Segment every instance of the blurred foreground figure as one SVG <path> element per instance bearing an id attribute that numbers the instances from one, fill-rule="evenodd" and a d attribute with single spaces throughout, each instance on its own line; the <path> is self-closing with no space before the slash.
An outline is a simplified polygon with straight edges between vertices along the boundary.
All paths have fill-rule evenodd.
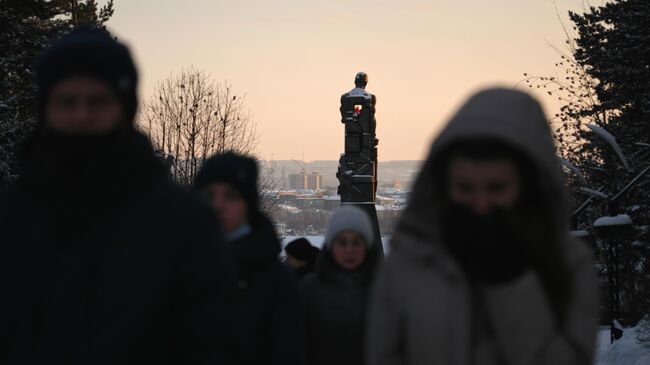
<path id="1" fill-rule="evenodd" d="M 301 237 L 292 241 L 285 246 L 286 260 L 286 264 L 294 270 L 301 279 L 305 277 L 308 274 L 314 271 L 315 263 L 320 251 L 317 247 L 312 246 L 306 238 Z"/>
<path id="2" fill-rule="evenodd" d="M 239 360 L 240 364 L 262 365 L 266 364 L 289 365 L 302 364 L 304 359 L 303 345 L 303 327 L 299 301 L 297 276 L 279 260 L 281 246 L 270 220 L 260 211 L 259 203 L 257 163 L 254 159 L 228 152 L 211 157 L 203 165 L 195 182 L 195 187 L 207 196 L 214 212 L 214 224 L 221 223 L 226 235 L 226 248 L 236 265 L 236 282 L 238 289 L 234 299 L 237 307 L 230 315 L 237 324 L 231 335 L 237 340 L 243 356 Z"/>
<path id="3" fill-rule="evenodd" d="M 563 181 L 547 122 L 539 104 L 528 95 L 514 90 L 494 89 L 481 92 L 472 97 L 452 119 L 433 145 L 429 156 L 416 182 L 410 202 L 393 238 L 391 255 L 379 274 L 373 293 L 367 348 L 370 364 L 509 364 L 587 365 L 591 363 L 594 346 L 598 309 L 595 281 L 590 254 L 585 245 L 568 237 L 568 210 Z"/>
<path id="4" fill-rule="evenodd" d="M 328 365 L 332 364 L 343 365 L 365 365 L 364 354 L 365 330 L 369 289 L 379 256 L 379 247 L 375 244 L 373 224 L 364 211 L 354 206 L 344 206 L 336 211 L 332 216 L 327 229 L 324 248 L 318 260 L 315 272 L 307 276 L 301 284 L 305 309 L 308 360 L 311 365 Z"/>
<path id="5" fill-rule="evenodd" d="M 37 80 L 40 91 L 40 122 L 22 155 L 22 173 L 16 185 L 0 202 L 1 253 L 0 258 L 0 364 L 224 364 L 229 347 L 225 343 L 229 330 L 224 313 L 230 310 L 224 302 L 226 273 L 224 259 L 218 249 L 221 235 L 212 222 L 209 207 L 168 180 L 164 170 L 157 161 L 147 138 L 135 130 L 133 121 L 137 106 L 136 90 L 137 74 L 128 49 L 99 31 L 77 30 L 66 36 L 45 51 L 37 67 Z"/>

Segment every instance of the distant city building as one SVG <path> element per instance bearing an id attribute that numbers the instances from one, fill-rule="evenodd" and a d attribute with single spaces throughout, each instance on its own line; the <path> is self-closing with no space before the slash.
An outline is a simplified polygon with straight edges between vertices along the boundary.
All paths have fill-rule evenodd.
<path id="1" fill-rule="evenodd" d="M 325 208 L 325 201 L 323 198 L 311 197 L 302 197 L 297 199 L 297 204 L 299 209 L 304 210 L 311 209 L 320 210 L 324 210 Z"/>
<path id="2" fill-rule="evenodd" d="M 333 211 L 340 207 L 340 196 L 338 195 L 325 195 L 327 196 L 323 196 L 324 204 L 324 209 L 329 211 Z"/>
<path id="3" fill-rule="evenodd" d="M 322 190 L 321 189 L 322 181 L 322 176 L 316 172 L 314 172 L 307 176 L 307 189 L 318 191 Z"/>
<path id="4" fill-rule="evenodd" d="M 280 192 L 278 195 L 278 203 L 280 204 L 296 206 L 297 198 L 297 194 L 294 192 Z"/>
<path id="5" fill-rule="evenodd" d="M 312 190 L 317 191 L 321 190 L 322 182 L 322 176 L 316 172 L 308 173 L 303 171 L 296 174 L 290 174 L 288 178 L 289 180 L 289 188 L 295 190 Z"/>
<path id="6" fill-rule="evenodd" d="M 376 200 L 376 205 L 381 206 L 391 206 L 395 204 L 396 203 L 396 199 L 387 196 L 377 195 Z"/>

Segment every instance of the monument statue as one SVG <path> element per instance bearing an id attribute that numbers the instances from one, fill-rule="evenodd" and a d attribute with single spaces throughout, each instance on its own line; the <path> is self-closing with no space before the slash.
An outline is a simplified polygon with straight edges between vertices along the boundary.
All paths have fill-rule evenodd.
<path id="1" fill-rule="evenodd" d="M 377 147 L 375 110 L 376 102 L 376 96 L 364 90 L 369 80 L 367 74 L 363 72 L 358 72 L 355 78 L 355 88 L 342 95 L 340 101 L 341 122 L 345 125 L 344 153 L 340 155 L 337 177 L 339 181 L 338 193 L 341 197 L 341 205 L 355 205 L 368 213 L 375 227 L 376 244 L 381 245 L 381 239 L 375 206 L 378 177 L 377 176 Z"/>

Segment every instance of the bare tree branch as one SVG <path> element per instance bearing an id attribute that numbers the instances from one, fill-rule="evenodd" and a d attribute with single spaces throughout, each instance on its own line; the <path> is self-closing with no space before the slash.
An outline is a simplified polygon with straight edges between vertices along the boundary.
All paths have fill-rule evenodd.
<path id="1" fill-rule="evenodd" d="M 176 180 L 183 185 L 191 185 L 203 162 L 213 154 L 229 151 L 250 155 L 254 155 L 257 142 L 256 124 L 245 104 L 245 95 L 237 95 L 228 82 L 214 82 L 206 72 L 192 68 L 188 68 L 175 75 L 171 75 L 157 85 L 153 95 L 145 102 L 137 121 L 139 128 L 149 135 L 155 149 L 165 157 L 173 160 L 170 171 Z"/>

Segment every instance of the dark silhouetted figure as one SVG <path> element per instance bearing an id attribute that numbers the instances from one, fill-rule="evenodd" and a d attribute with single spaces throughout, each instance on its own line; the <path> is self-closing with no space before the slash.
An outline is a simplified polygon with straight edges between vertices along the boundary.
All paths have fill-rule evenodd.
<path id="1" fill-rule="evenodd" d="M 353 205 L 365 211 L 373 223 L 373 227 L 376 243 L 383 256 L 383 251 L 375 204 L 378 179 L 378 161 L 377 146 L 379 141 L 376 137 L 376 121 L 375 116 L 376 96 L 364 90 L 369 80 L 367 74 L 359 71 L 355 77 L 355 88 L 342 95 L 340 99 L 340 107 L 341 121 L 345 126 L 344 153 L 340 155 L 338 170 L 336 175 L 339 181 L 338 193 L 341 197 L 341 205 Z"/>
<path id="2" fill-rule="evenodd" d="M 374 288 L 369 322 L 367 352 L 370 365 L 401 364 L 508 364 L 591 365 L 598 312 L 596 288 L 591 256 L 586 246 L 569 235 L 567 202 L 564 183 L 547 120 L 538 102 L 523 92 L 504 89 L 492 89 L 477 93 L 459 110 L 436 140 L 414 186 L 412 195 L 391 243 L 392 250 L 387 262 L 380 270 Z"/>
<path id="3" fill-rule="evenodd" d="M 317 247 L 312 246 L 306 238 L 301 237 L 292 241 L 285 246 L 286 261 L 285 261 L 288 266 L 295 270 L 301 280 L 308 274 L 314 271 L 316 260 L 320 251 Z"/>
<path id="4" fill-rule="evenodd" d="M 135 130 L 133 122 L 137 106 L 137 74 L 128 49 L 100 31 L 82 29 L 65 36 L 45 51 L 37 66 L 40 120 L 22 155 L 21 176 L 6 196 L 0 197 L 0 285 L 2 292 L 0 303 L 0 364 L 211 364 L 230 363 L 232 346 L 227 341 L 232 329 L 225 314 L 232 310 L 225 298 L 229 295 L 227 263 L 220 250 L 222 240 L 208 206 L 196 196 L 182 190 L 173 184 L 156 158 L 147 138 Z"/>
<path id="5" fill-rule="evenodd" d="M 270 220 L 260 211 L 259 203 L 257 163 L 254 159 L 229 152 L 211 157 L 205 162 L 198 174 L 194 187 L 206 195 L 214 211 L 216 225 L 218 220 L 226 233 L 226 247 L 236 266 L 234 281 L 238 288 L 234 298 L 237 306 L 236 310 L 230 314 L 237 324 L 231 336 L 236 339 L 243 353 L 239 363 L 261 365 L 266 364 L 289 365 L 302 364 L 304 360 L 303 339 L 304 333 L 298 288 L 297 275 L 279 260 L 281 246 Z"/>

